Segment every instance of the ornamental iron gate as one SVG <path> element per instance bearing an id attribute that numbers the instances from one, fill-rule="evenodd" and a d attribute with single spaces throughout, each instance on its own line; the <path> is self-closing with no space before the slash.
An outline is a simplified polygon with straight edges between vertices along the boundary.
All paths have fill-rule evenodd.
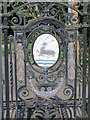
<path id="1" fill-rule="evenodd" d="M 0 70 L 0 78 L 3 72 L 3 79 L 0 79 L 0 118 L 27 118 L 31 119 L 33 118 L 39 119 L 52 118 L 50 119 L 60 118 L 64 119 L 71 118 L 87 118 L 88 116 L 87 103 L 88 105 L 88 83 L 87 85 L 88 79 L 88 65 L 87 54 L 88 56 L 87 47 L 87 35 L 88 31 L 87 30 L 89 26 L 87 20 L 89 15 L 88 10 L 88 3 L 81 2 L 67 3 L 62 2 L 58 3 L 50 3 L 48 2 L 40 3 L 33 2 L 35 3 L 23 2 L 6 2 L 0 3 L 0 25 L 2 25 L 0 28 L 0 41 L 2 35 L 2 43 L 4 39 L 4 57 L 0 58 Z M 0 52 L 1 50 L 1 40 L 0 42 Z M 6 64 L 4 68 L 3 62 Z M 3 70 L 5 70 L 5 76 L 3 71 Z M 1 57 L 1 51 L 0 54 Z"/>

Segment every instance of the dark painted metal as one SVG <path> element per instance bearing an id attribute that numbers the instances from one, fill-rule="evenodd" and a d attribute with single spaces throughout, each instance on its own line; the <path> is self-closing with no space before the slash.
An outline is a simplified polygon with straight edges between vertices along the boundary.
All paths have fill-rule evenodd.
<path id="1" fill-rule="evenodd" d="M 14 63 L 15 75 L 15 87 L 16 99 L 16 108 L 15 106 L 16 110 L 16 118 L 18 118 L 18 99 L 17 86 L 17 62 L 16 58 L 17 60 L 16 56 L 17 58 L 16 53 L 16 32 L 14 32 Z"/>
<path id="2" fill-rule="evenodd" d="M 64 22 L 68 18 L 70 22 L 72 18 L 72 14 L 68 14 L 67 11 L 68 8 L 71 8 L 75 10 L 82 16 L 87 10 L 87 6 L 84 6 L 84 13 L 83 13 L 76 8 L 69 5 L 65 3 L 20 3 L 20 7 L 17 3 L 6 3 L 8 4 L 8 8 L 9 14 L 7 14 L 7 7 L 6 5 L 4 9 L 5 14 L 3 14 L 4 22 L 4 27 L 3 25 L 4 30 L 5 48 L 5 66 L 6 88 L 6 118 L 11 118 L 7 115 L 9 115 L 9 112 L 12 117 L 15 109 L 16 113 L 15 111 L 15 117 L 18 118 L 25 118 L 26 113 L 28 117 L 33 118 L 37 118 L 44 119 L 47 117 L 54 119 L 56 117 L 57 119 L 57 117 L 65 119 L 75 117 L 76 119 L 77 114 L 76 114 L 78 106 L 79 107 L 81 107 L 81 105 L 77 104 L 78 99 L 77 98 L 77 92 L 78 74 L 77 53 L 77 29 L 81 27 L 81 25 L 77 26 L 78 25 L 72 26 L 72 22 L 68 25 L 69 24 Z M 35 39 L 43 33 L 47 33 L 51 34 L 56 37 L 57 40 L 60 45 L 60 52 L 62 52 L 62 57 L 60 53 L 59 58 L 54 66 L 48 69 L 41 68 L 37 66 L 36 65 L 32 55 L 33 46 Z M 72 81 L 68 80 L 68 43 L 73 42 L 72 39 L 76 40 L 75 43 L 75 80 Z M 18 69 L 17 71 L 18 66 L 17 61 L 18 63 L 17 56 L 17 44 L 20 44 L 18 43 L 22 43 L 24 55 L 24 82 L 20 83 L 18 83 Z M 87 28 L 84 28 L 83 33 L 84 40 L 83 69 L 83 94 L 84 92 L 83 99 L 83 114 L 86 110 L 86 106 L 87 104 L 85 91 L 86 83 L 86 40 Z M 51 90 L 55 90 L 55 89 L 59 84 L 62 78 L 64 82 L 62 82 L 63 86 L 62 92 L 61 90 L 58 96 L 59 91 L 52 97 L 44 99 L 44 98 L 38 95 L 31 89 L 30 85 L 30 81 L 31 79 L 34 83 L 34 87 L 36 84 L 36 90 L 40 91 L 39 92 L 43 89 L 43 94 L 45 94 L 44 92 L 50 92 L 51 95 L 50 89 Z M 7 37 L 8 35 L 8 30 L 13 31 L 14 35 L 13 37 L 14 45 L 14 70 L 15 74 L 13 74 L 13 69 L 12 48 L 13 42 L 10 41 L 10 72 L 11 88 L 10 90 L 9 88 L 8 69 L 8 41 Z M 22 6 L 26 11 L 26 13 L 21 13 L 17 12 L 21 9 Z M 74 31 L 72 36 L 72 31 L 70 32 L 71 37 L 66 35 L 70 29 Z M 85 22 L 87 18 L 86 14 L 84 17 L 83 27 L 86 25 Z M 80 66 L 80 73 L 81 71 L 81 57 L 82 55 L 80 54 L 79 64 Z M 33 18 L 29 18 L 29 13 L 33 13 Z M 9 100 L 9 89 L 10 91 L 11 95 L 11 101 Z M 18 38 L 19 33 L 21 33 L 22 39 Z M 81 88 L 79 85 L 79 95 L 80 97 Z M 15 102 L 13 98 L 14 94 L 14 90 L 15 92 Z M 61 15 L 62 13 L 63 17 L 61 18 L 60 14 Z M 8 29 L 7 24 L 8 22 L 9 27 Z M 72 111 L 72 109 L 74 113 L 74 117 Z M 15 79 L 15 84 L 14 82 L 14 77 Z M 65 19 L 65 20 L 62 20 L 62 18 Z M 40 13 L 40 15 L 37 14 Z M 70 41 L 67 40 L 70 39 Z M 13 86 L 14 83 L 15 85 Z"/>
<path id="3" fill-rule="evenodd" d="M 90 111 L 90 27 L 89 29 L 89 39 L 88 37 L 89 43 L 89 61 L 88 74 L 88 119 L 90 120 L 90 113 L 89 115 Z M 90 2 L 89 4 L 89 14 L 90 12 Z M 90 16 L 89 15 L 89 20 L 90 20 Z M 89 22 L 90 25 L 90 21 Z"/>
<path id="4" fill-rule="evenodd" d="M 26 62 L 27 55 L 26 46 L 27 45 L 26 40 L 26 32 L 25 31 L 23 37 L 24 37 L 23 41 L 24 45 L 24 65 L 25 69 L 24 72 L 25 70 L 24 76 L 25 82 L 25 86 L 27 84 L 26 77 L 27 77 L 26 74 L 27 70 L 26 72 L 27 69 Z M 26 19 L 24 15 L 24 26 L 26 23 Z"/>
<path id="5" fill-rule="evenodd" d="M 68 86 L 68 42 L 66 40 L 66 47 L 65 45 L 66 49 L 66 86 Z M 66 39 L 68 39 L 68 35 L 67 34 Z"/>
<path id="6" fill-rule="evenodd" d="M 84 46 L 83 51 L 83 88 L 82 92 L 83 102 L 83 117 L 87 116 L 86 115 L 86 77 L 87 63 L 87 28 L 84 28 L 83 31 L 83 42 Z M 83 19 L 83 23 L 84 25 L 87 24 L 87 16 L 84 16 Z M 83 10 L 86 14 L 87 12 L 87 3 L 84 3 L 84 7 Z"/>
<path id="7" fill-rule="evenodd" d="M 24 74 L 25 77 L 24 76 L 25 81 L 25 86 L 27 83 L 26 78 L 27 77 L 26 74 L 27 67 L 26 64 L 27 53 L 26 50 L 26 43 L 27 45 L 26 40 L 26 34 L 24 32 L 24 63 L 25 71 L 24 69 L 25 73 L 25 76 Z"/>
<path id="8" fill-rule="evenodd" d="M 76 105 L 77 93 L 77 37 L 76 38 L 75 43 L 75 76 L 74 89 L 74 116 L 76 119 Z M 76 37 L 77 36 L 77 31 L 76 30 Z"/>
<path id="9" fill-rule="evenodd" d="M 9 73 L 8 60 L 8 31 L 7 26 L 8 18 L 6 17 L 4 17 L 4 28 L 5 26 L 4 31 L 4 48 L 5 54 L 4 52 L 5 55 L 5 59 L 4 57 L 5 61 L 5 86 L 6 100 L 6 118 L 10 118 L 9 104 L 9 88 L 8 90 L 9 86 Z M 4 13 L 8 12 L 7 11 L 7 3 L 5 3 L 4 6 Z"/>
<path id="10" fill-rule="evenodd" d="M 10 78 L 11 90 L 11 102 L 13 106 L 13 68 L 12 55 L 12 41 L 13 43 L 12 38 L 10 38 Z"/>
<path id="11" fill-rule="evenodd" d="M 79 83 L 79 102 L 82 102 L 80 101 L 81 93 L 81 78 L 82 80 L 81 76 L 82 72 L 81 74 L 82 69 L 81 64 L 81 42 L 79 40 L 79 77 L 78 75 Z"/>
<path id="12" fill-rule="evenodd" d="M 3 103 L 3 99 L 2 92 L 3 85 L 2 82 L 3 84 L 2 79 L 2 43 L 1 34 L 2 30 L 1 26 L 2 28 L 1 22 L 2 24 L 2 17 L 0 15 L 0 119 L 2 119 L 2 115 L 3 111 L 2 113 L 3 108 L 2 107 Z M 0 3 L 0 14 L 2 14 L 2 3 Z"/>

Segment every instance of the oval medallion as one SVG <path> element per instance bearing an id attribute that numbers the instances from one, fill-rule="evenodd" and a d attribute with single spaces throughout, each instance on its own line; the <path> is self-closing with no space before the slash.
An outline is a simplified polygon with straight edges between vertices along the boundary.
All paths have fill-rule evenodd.
<path id="1" fill-rule="evenodd" d="M 43 34 L 41 35 L 35 40 L 33 48 L 33 57 L 36 64 L 41 67 L 48 68 L 53 66 L 57 61 L 59 57 L 59 46 L 58 42 L 55 37 L 50 34 Z"/>

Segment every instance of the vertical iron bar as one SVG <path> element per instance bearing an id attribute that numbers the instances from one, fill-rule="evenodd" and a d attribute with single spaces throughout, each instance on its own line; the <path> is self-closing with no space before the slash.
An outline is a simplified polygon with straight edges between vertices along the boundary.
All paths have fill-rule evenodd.
<path id="1" fill-rule="evenodd" d="M 76 30 L 76 35 L 75 48 L 75 77 L 74 90 L 74 117 L 76 117 L 76 105 L 77 93 L 77 32 Z"/>
<path id="2" fill-rule="evenodd" d="M 66 40 L 66 86 L 68 86 L 68 44 Z"/>
<path id="3" fill-rule="evenodd" d="M 14 32 L 14 63 L 15 67 L 14 65 L 15 69 L 15 86 L 16 98 L 16 118 L 18 118 L 18 94 L 17 91 L 18 93 L 17 88 L 17 63 L 16 59 L 17 61 L 16 54 L 16 32 Z"/>
<path id="4" fill-rule="evenodd" d="M 83 41 L 84 39 L 83 43 L 84 47 L 83 45 L 83 88 L 82 92 L 83 104 L 83 117 L 85 117 L 86 107 L 86 73 L 87 63 L 86 59 L 87 61 L 87 28 L 83 28 Z M 87 4 L 85 1 L 84 6 L 83 10 L 85 14 L 87 11 Z M 87 24 L 87 16 L 84 16 L 83 19 L 83 23 L 84 25 Z"/>
<path id="5" fill-rule="evenodd" d="M 24 68 L 25 74 L 24 72 L 25 76 L 24 74 L 25 78 L 24 76 L 25 82 L 25 86 L 27 84 L 26 79 L 26 68 L 27 70 L 26 65 L 26 60 L 27 56 L 26 49 L 26 33 L 24 31 Z"/>
<path id="6" fill-rule="evenodd" d="M 0 119 L 2 119 L 2 114 L 3 108 L 2 110 L 3 101 L 2 90 L 3 86 L 2 81 L 2 41 L 1 37 L 2 27 L 1 25 L 2 21 L 2 16 L 0 16 Z M 0 15 L 2 12 L 1 13 L 2 10 L 2 3 L 0 3 Z"/>
<path id="7" fill-rule="evenodd" d="M 4 49 L 5 53 L 4 51 L 5 55 L 5 83 L 6 97 L 6 118 L 10 118 L 9 105 L 9 73 L 8 60 L 8 31 L 7 24 L 8 20 L 6 16 L 4 18 Z M 5 2 L 4 5 L 4 13 L 7 13 L 7 2 Z"/>
<path id="8" fill-rule="evenodd" d="M 79 101 L 80 103 L 81 91 L 81 82 L 80 84 L 81 80 L 81 42 L 79 42 L 79 67 L 80 65 L 79 70 L 80 70 L 79 73 L 80 71 L 79 76 Z"/>
<path id="9" fill-rule="evenodd" d="M 69 14 L 72 13 L 72 9 L 70 8 L 72 5 L 72 0 L 68 0 L 68 12 Z M 71 25 L 70 18 L 70 16 L 68 16 L 68 21 L 69 25 Z"/>
<path id="10" fill-rule="evenodd" d="M 66 87 L 68 84 L 68 44 L 66 40 Z M 72 5 L 72 0 L 68 0 L 68 14 L 69 14 L 73 13 L 72 12 L 72 9 L 70 8 Z M 67 17 L 68 21 L 68 24 L 71 25 L 70 18 L 70 16 L 68 15 L 68 19 Z M 66 37 L 68 38 L 68 33 Z"/>
<path id="11" fill-rule="evenodd" d="M 25 74 L 24 72 L 25 76 L 24 74 L 25 78 L 24 76 L 25 82 L 25 86 L 27 84 L 26 79 L 26 68 L 27 70 L 26 65 L 26 60 L 27 56 L 26 47 L 27 43 L 26 42 L 26 32 L 24 32 L 24 68 Z M 26 23 L 26 17 L 24 15 L 24 26 Z"/>
<path id="12" fill-rule="evenodd" d="M 13 106 L 13 68 L 12 55 L 12 40 L 10 38 L 10 74 L 11 86 L 11 103 Z"/>
<path id="13" fill-rule="evenodd" d="M 80 71 L 81 69 L 81 42 L 79 42 L 79 59 Z"/>
<path id="14" fill-rule="evenodd" d="M 88 120 L 90 120 L 90 27 L 89 28 L 89 61 L 88 74 Z M 90 12 L 90 2 L 89 4 L 89 14 Z M 90 17 L 89 15 L 89 21 L 90 19 Z M 89 22 L 89 26 L 90 25 L 90 21 Z"/>
<path id="15" fill-rule="evenodd" d="M 47 16 L 47 11 L 46 13 L 47 9 L 47 2 L 45 2 L 45 9 L 44 7 L 45 16 Z"/>

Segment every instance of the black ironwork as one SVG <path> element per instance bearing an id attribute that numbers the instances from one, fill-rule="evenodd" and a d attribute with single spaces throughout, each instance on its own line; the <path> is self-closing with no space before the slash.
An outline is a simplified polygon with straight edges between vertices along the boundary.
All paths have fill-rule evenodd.
<path id="1" fill-rule="evenodd" d="M 8 19 L 5 15 L 4 20 L 4 27 L 5 25 L 4 30 L 4 41 L 5 45 L 4 43 L 5 47 L 4 45 L 5 57 L 5 86 L 6 100 L 6 118 L 9 118 L 10 116 L 9 112 L 10 114 L 9 109 L 9 88 L 8 90 L 9 86 L 9 74 L 8 61 L 8 29 L 7 25 Z M 4 13 L 7 13 L 7 3 L 5 3 L 4 6 Z"/>
<path id="2" fill-rule="evenodd" d="M 90 26 L 89 29 L 89 61 L 88 74 L 88 88 L 89 86 L 88 90 L 89 92 L 90 88 Z M 90 94 L 88 92 L 88 114 L 90 110 Z M 89 5 L 89 14 L 90 12 L 90 3 Z M 88 115 L 89 120 L 90 119 L 90 115 Z M 90 25 L 90 20 L 89 22 Z M 90 15 L 89 18 L 90 19 Z"/>
<path id="3" fill-rule="evenodd" d="M 88 100 L 86 92 L 87 90 L 86 83 L 87 77 L 87 33 L 88 23 L 87 19 L 88 15 L 88 3 L 81 3 L 73 5 L 61 2 L 59 3 L 48 3 L 50 2 L 41 3 L 33 2 L 35 3 L 21 2 L 10 2 L 6 3 L 3 3 L 3 10 L 2 17 L 0 15 L 0 25 L 1 23 L 1 18 L 4 25 L 2 25 L 3 30 L 2 32 L 0 26 L 0 34 L 2 33 L 4 34 L 5 62 L 5 84 L 2 85 L 2 80 L 0 79 L 0 90 L 1 88 L 0 95 L 0 118 L 3 114 L 3 118 L 35 118 L 39 119 L 52 118 L 50 119 L 61 118 L 65 119 L 68 118 L 87 118 L 87 108 Z M 56 62 L 52 65 L 48 67 L 39 66 L 35 60 L 35 56 L 33 51 L 35 43 L 39 37 L 46 34 L 48 35 L 52 35 L 56 40 L 59 45 L 58 50 L 59 48 L 59 54 Z M 43 57 L 47 57 L 48 60 L 50 60 L 50 55 L 52 58 L 56 54 L 54 50 L 55 45 L 52 50 L 47 49 L 43 48 L 44 52 L 39 53 L 39 56 L 43 54 Z M 81 17 L 77 17 L 72 13 L 68 13 L 68 8 L 76 11 Z M 47 39 L 43 42 L 44 48 L 47 44 L 46 43 Z M 79 48 L 79 61 L 77 55 L 78 46 Z M 80 7 L 83 8 L 83 12 L 79 10 Z M 1 49 L 1 37 L 0 39 L 0 51 Z M 3 93 L 3 100 L 2 97 L 2 90 L 5 95 Z M 1 51 L 0 53 L 0 61 L 1 59 Z M 0 77 L 1 79 L 1 69 L 0 71 Z M 0 70 L 2 65 L 0 63 Z M 79 46 L 77 45 L 79 40 Z M 83 56 L 82 53 L 82 48 L 83 50 Z M 51 64 L 49 63 L 43 63 L 46 64 Z M 81 61 L 83 57 L 83 62 Z M 1 106 L 3 102 L 3 107 Z M 82 19 L 83 17 L 83 23 Z M 37 44 L 40 45 L 40 43 Z M 82 45 L 83 42 L 83 47 Z M 6 115 L 5 113 L 6 110 Z"/>
<path id="4" fill-rule="evenodd" d="M 0 104 L 1 102 L 0 107 L 0 119 L 2 119 L 2 103 L 3 105 L 2 100 L 3 102 L 2 95 L 2 52 L 0 52 L 0 62 L 1 60 L 0 65 L 0 84 L 1 82 L 0 87 Z M 0 51 L 2 51 L 2 45 L 1 47 L 2 43 L 1 38 L 1 34 L 2 28 L 1 27 L 2 19 L 0 15 Z M 0 14 L 2 10 L 2 4 L 0 2 Z"/>

